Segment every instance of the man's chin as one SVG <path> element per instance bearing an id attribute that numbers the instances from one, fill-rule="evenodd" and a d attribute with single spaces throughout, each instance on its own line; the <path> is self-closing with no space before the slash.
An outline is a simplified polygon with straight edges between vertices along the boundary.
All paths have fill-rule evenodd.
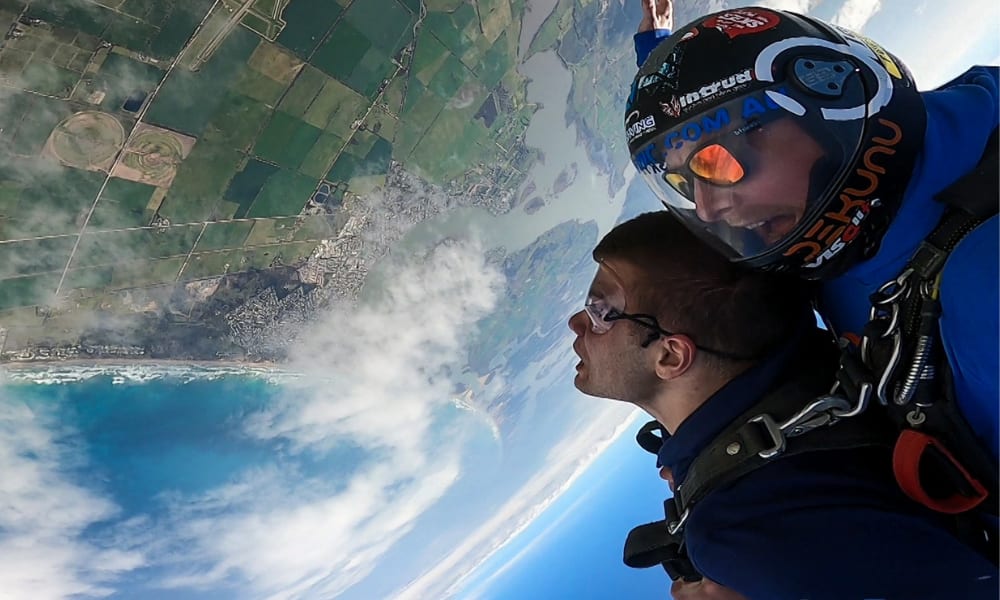
<path id="1" fill-rule="evenodd" d="M 602 397 L 600 394 L 594 393 L 593 389 L 589 382 L 585 372 L 578 368 L 577 372 L 574 378 L 574 385 L 578 391 L 586 395 L 596 397 Z"/>
<path id="2" fill-rule="evenodd" d="M 574 385 L 576 389 L 585 395 L 596 398 L 611 400 L 619 400 L 616 398 L 606 392 L 602 392 L 594 387 L 588 380 L 584 374 L 578 372 L 574 380 Z"/>

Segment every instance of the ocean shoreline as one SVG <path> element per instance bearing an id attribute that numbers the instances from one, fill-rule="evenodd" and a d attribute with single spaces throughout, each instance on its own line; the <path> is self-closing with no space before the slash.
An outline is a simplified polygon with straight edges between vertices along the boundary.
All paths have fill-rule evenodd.
<path id="1" fill-rule="evenodd" d="M 77 366 L 99 365 L 104 366 L 179 366 L 239 368 L 252 368 L 256 367 L 278 371 L 282 370 L 283 363 L 270 361 L 204 360 L 167 359 L 151 358 L 146 359 L 138 358 L 125 359 L 109 358 L 94 358 L 92 359 L 38 360 L 14 361 L 6 361 L 0 362 L 0 370 L 23 370 L 56 366 L 60 365 Z"/>
<path id="2" fill-rule="evenodd" d="M 112 384 L 141 384 L 161 380 L 178 380 L 184 383 L 233 377 L 262 380 L 273 384 L 290 383 L 306 377 L 304 373 L 291 370 L 278 363 L 224 361 L 140 360 L 101 359 L 84 360 L 75 359 L 56 361 L 27 361 L 19 363 L 0 363 L 0 386 L 7 384 L 66 384 L 77 383 L 102 377 L 111 379 Z"/>

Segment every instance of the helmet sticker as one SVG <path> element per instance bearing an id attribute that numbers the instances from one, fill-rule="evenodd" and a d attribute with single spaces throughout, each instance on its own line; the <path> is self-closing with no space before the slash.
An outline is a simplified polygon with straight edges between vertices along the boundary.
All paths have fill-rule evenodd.
<path id="1" fill-rule="evenodd" d="M 655 119 L 653 115 L 648 115 L 641 118 L 638 110 L 634 110 L 628 114 L 625 121 L 626 129 L 626 134 L 630 143 L 648 131 L 656 127 Z"/>
<path id="2" fill-rule="evenodd" d="M 649 74 L 639 78 L 637 88 L 643 90 L 655 84 L 659 84 L 658 93 L 664 87 L 677 90 L 676 78 L 678 74 L 678 64 L 684 56 L 684 45 L 677 45 L 666 59 L 655 72 Z"/>
<path id="3" fill-rule="evenodd" d="M 770 11 L 752 8 L 746 8 L 732 10 L 718 14 L 702 22 L 703 27 L 716 29 L 732 39 L 742 35 L 758 33 L 774 28 L 779 24 L 780 18 L 777 14 Z"/>
<path id="4" fill-rule="evenodd" d="M 902 71 L 895 61 L 887 51 L 871 39 L 860 34 L 838 26 L 837 29 L 844 37 L 865 45 L 879 60 L 891 76 L 897 79 L 903 79 Z"/>
<path id="5" fill-rule="evenodd" d="M 675 118 L 679 117 L 682 111 L 682 107 L 678 98 L 676 95 L 672 95 L 668 101 L 659 101 L 660 108 L 664 114 L 670 117 Z"/>
<path id="6" fill-rule="evenodd" d="M 672 96 L 670 100 L 666 102 L 660 101 L 661 107 L 668 116 L 677 117 L 707 100 L 733 93 L 746 88 L 754 79 L 751 69 L 747 68 L 736 73 L 709 83 L 696 90 Z"/>
<path id="7" fill-rule="evenodd" d="M 703 136 L 722 131 L 733 123 L 733 116 L 728 108 L 722 107 L 711 113 L 704 113 L 680 125 L 635 153 L 632 160 L 638 170 L 649 173 L 658 173 L 663 171 L 662 165 L 668 152 L 681 149 L 685 144 L 699 141 Z M 735 117 L 747 122 L 757 120 L 762 114 L 783 109 L 765 93 L 748 96 L 739 101 L 739 115 Z M 747 123 L 733 131 L 743 133 L 752 129 L 755 125 Z M 786 90 L 783 86 L 775 92 L 782 96 Z M 633 119 L 638 118 L 638 110 L 628 116 Z"/>
<path id="8" fill-rule="evenodd" d="M 784 256 L 789 257 L 797 254 L 803 256 L 803 266 L 808 269 L 816 268 L 839 253 L 860 232 L 860 225 L 878 199 L 870 196 L 880 188 L 880 175 L 885 175 L 887 170 L 876 162 L 876 156 L 881 154 L 891 156 L 897 151 L 893 148 L 904 138 L 900 125 L 881 117 L 877 122 L 884 127 L 890 137 L 873 137 L 871 146 L 864 152 L 861 166 L 855 169 L 853 176 L 838 194 L 840 205 L 838 209 L 828 211 L 806 232 L 801 241 L 795 244 L 785 251 Z"/>
<path id="9" fill-rule="evenodd" d="M 677 90 L 678 65 L 682 60 L 684 53 L 684 44 L 677 44 L 656 71 L 640 77 L 636 77 L 633 81 L 626 106 L 626 111 L 632 111 L 637 95 L 640 91 L 646 94 L 651 93 L 655 95 L 666 93 L 666 89 Z M 655 86 L 654 90 L 648 89 Z"/>

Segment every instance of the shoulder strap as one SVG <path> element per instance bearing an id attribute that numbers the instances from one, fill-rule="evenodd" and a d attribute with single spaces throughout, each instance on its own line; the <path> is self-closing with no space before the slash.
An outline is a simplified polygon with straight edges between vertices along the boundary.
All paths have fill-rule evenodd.
<path id="1" fill-rule="evenodd" d="M 998 144 L 998 131 L 994 129 L 978 166 L 936 196 L 948 206 L 937 226 L 921 244 L 907 265 L 914 282 L 900 299 L 902 349 L 909 362 L 893 376 L 905 392 L 897 395 L 894 402 L 887 402 L 889 413 L 903 432 L 894 457 L 897 478 L 906 493 L 922 504 L 938 511 L 954 514 L 978 507 L 996 515 L 998 490 L 997 465 L 991 452 L 980 442 L 956 405 L 950 369 L 941 349 L 938 326 L 940 308 L 935 290 L 938 276 L 951 253 L 966 235 L 997 213 L 1000 196 L 1000 152 Z M 950 496 L 931 498 L 916 473 L 940 473 L 949 478 L 956 493 Z M 939 468 L 929 469 L 920 466 L 929 460 L 935 461 Z"/>
<path id="2" fill-rule="evenodd" d="M 933 278 L 941 268 L 950 253 L 965 236 L 984 221 L 997 214 L 1000 203 L 1000 152 L 998 148 L 998 130 L 995 129 L 988 141 L 984 154 L 975 168 L 944 190 L 936 195 L 936 199 L 948 207 L 936 227 L 918 248 L 908 265 L 922 278 Z"/>
<path id="3" fill-rule="evenodd" d="M 715 438 L 693 462 L 674 496 L 664 502 L 665 519 L 633 528 L 627 538 L 624 550 L 624 563 L 631 567 L 644 568 L 660 564 L 672 579 L 696 580 L 700 577 L 687 556 L 684 541 L 684 526 L 693 506 L 712 491 L 723 487 L 776 460 L 811 452 L 874 446 L 888 447 L 892 436 L 870 420 L 850 419 L 832 428 L 822 426 L 834 423 L 825 410 L 833 398 L 821 396 L 829 387 L 833 377 L 829 369 L 816 367 L 827 362 L 824 352 L 819 352 L 811 365 L 809 361 L 799 361 L 788 370 L 785 383 L 764 397 Z M 645 424 L 636 436 L 641 447 L 655 454 L 662 443 L 662 427 L 656 420 Z M 841 399 L 844 409 L 849 404 Z"/>
<path id="4" fill-rule="evenodd" d="M 677 487 L 675 494 L 677 509 L 681 516 L 714 490 L 724 487 L 776 460 L 818 451 L 843 450 L 865 447 L 891 447 L 892 434 L 881 419 L 857 418 L 837 422 L 831 411 L 833 407 L 846 408 L 848 404 L 842 399 L 823 395 L 829 385 L 818 389 L 816 383 L 799 379 L 787 383 L 768 395 L 714 439 L 693 461 L 682 484 Z M 792 420 L 804 412 L 804 406 L 813 413 L 808 419 L 800 419 L 801 425 L 793 425 Z"/>

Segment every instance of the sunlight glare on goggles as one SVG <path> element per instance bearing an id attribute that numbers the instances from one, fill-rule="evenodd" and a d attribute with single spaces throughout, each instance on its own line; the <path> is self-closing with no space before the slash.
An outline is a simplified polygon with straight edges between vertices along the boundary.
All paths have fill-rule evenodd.
<path id="1" fill-rule="evenodd" d="M 737 183 L 744 177 L 745 173 L 741 164 L 726 148 L 719 144 L 712 144 L 703 148 L 694 154 L 689 161 L 689 168 L 696 176 L 713 184 L 729 185 Z"/>

